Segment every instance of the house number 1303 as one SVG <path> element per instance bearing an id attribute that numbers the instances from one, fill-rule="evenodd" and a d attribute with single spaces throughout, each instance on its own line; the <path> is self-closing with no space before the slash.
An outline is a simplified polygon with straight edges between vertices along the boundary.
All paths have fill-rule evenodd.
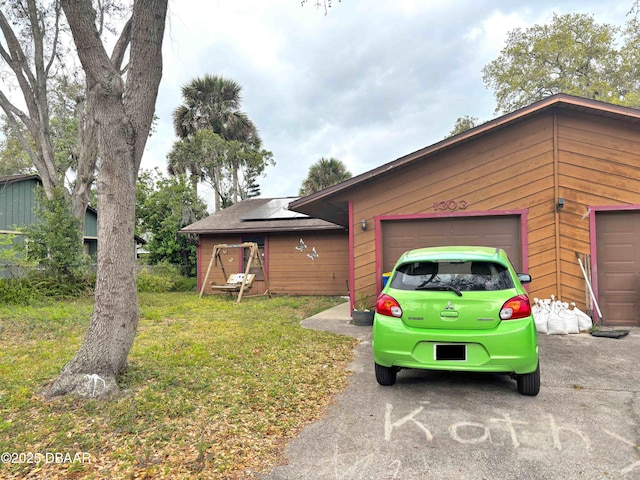
<path id="1" fill-rule="evenodd" d="M 434 210 L 439 211 L 450 211 L 463 210 L 468 207 L 468 203 L 464 200 L 449 200 L 445 201 L 440 201 L 434 202 Z"/>

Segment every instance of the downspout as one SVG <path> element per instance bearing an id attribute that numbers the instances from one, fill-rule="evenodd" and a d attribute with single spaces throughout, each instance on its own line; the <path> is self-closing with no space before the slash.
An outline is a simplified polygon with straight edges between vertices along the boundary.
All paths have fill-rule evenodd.
<path id="1" fill-rule="evenodd" d="M 560 209 L 558 208 L 559 190 L 559 169 L 558 146 L 558 125 L 557 110 L 554 108 L 553 115 L 553 168 L 554 200 L 554 204 L 555 240 L 555 259 L 556 281 L 558 299 L 562 299 L 562 287 L 560 239 Z"/>

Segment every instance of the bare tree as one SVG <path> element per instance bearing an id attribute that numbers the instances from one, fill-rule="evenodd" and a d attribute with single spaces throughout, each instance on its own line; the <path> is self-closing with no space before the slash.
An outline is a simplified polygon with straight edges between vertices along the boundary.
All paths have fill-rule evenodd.
<path id="1" fill-rule="evenodd" d="M 152 122 L 162 71 L 162 45 L 168 0 L 134 0 L 131 16 L 125 25 L 111 55 L 107 53 L 98 31 L 97 14 L 90 0 L 61 0 L 61 5 L 70 27 L 87 82 L 89 117 L 96 121 L 99 157 L 97 179 L 99 214 L 98 243 L 98 270 L 92 319 L 80 349 L 45 393 L 47 397 L 70 394 L 88 397 L 105 397 L 117 392 L 116 376 L 126 370 L 128 354 L 135 338 L 138 321 L 138 308 L 134 265 L 135 188 L 137 174 Z"/>
<path id="2" fill-rule="evenodd" d="M 55 142 L 51 128 L 50 97 L 49 85 L 52 79 L 70 73 L 67 68 L 63 59 L 69 60 L 70 52 L 63 51 L 61 42 L 65 28 L 59 0 L 40 2 L 33 0 L 15 0 L 3 4 L 0 13 L 0 29 L 2 36 L 0 43 L 0 56 L 6 69 L 3 85 L 0 89 L 0 107 L 4 111 L 8 124 L 29 156 L 41 179 L 47 198 L 52 199 L 54 188 L 63 186 L 67 166 L 57 165 L 55 159 Z M 94 179 L 96 148 L 94 125 L 86 115 L 86 95 L 78 95 L 74 98 L 79 150 L 73 166 L 76 176 L 71 195 L 72 213 L 83 225 L 85 212 L 89 202 L 89 192 Z M 25 107 L 18 106 L 16 97 L 11 95 L 11 87 L 17 87 Z"/>
<path id="3" fill-rule="evenodd" d="M 26 112 L 19 108 L 11 101 L 6 82 L 0 92 L 0 106 L 6 115 L 8 123 L 13 127 L 24 149 L 28 152 L 35 167 L 40 174 L 46 195 L 51 198 L 54 187 L 59 183 L 54 161 L 53 147 L 51 142 L 47 93 L 47 80 L 56 61 L 60 28 L 60 7 L 56 3 L 47 14 L 37 8 L 35 0 L 13 2 L 6 7 L 8 16 L 0 9 L 0 26 L 5 42 L 0 44 L 0 57 L 13 73 L 26 105 Z M 37 148 L 33 148 L 25 134 L 22 125 L 26 128 Z M 14 32 L 12 25 L 25 25 L 28 27 Z"/>

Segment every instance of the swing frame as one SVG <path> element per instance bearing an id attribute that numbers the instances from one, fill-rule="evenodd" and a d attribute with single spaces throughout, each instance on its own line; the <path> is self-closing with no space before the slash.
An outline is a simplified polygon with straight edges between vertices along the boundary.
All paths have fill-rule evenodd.
<path id="1" fill-rule="evenodd" d="M 214 246 L 206 274 L 203 281 L 199 295 L 200 299 L 203 295 L 212 267 L 220 265 L 224 277 L 228 279 L 226 285 L 211 285 L 211 288 L 215 291 L 230 293 L 238 292 L 237 303 L 241 302 L 244 292 L 250 288 L 256 275 L 249 273 L 254 261 L 258 263 L 263 273 L 266 285 L 266 291 L 263 295 L 271 296 L 269 288 L 269 282 L 260 253 L 258 244 L 253 242 L 244 242 L 239 244 L 218 244 Z M 241 248 L 250 250 L 248 262 L 244 273 L 237 273 L 227 276 L 221 256 L 222 251 L 231 248 Z"/>

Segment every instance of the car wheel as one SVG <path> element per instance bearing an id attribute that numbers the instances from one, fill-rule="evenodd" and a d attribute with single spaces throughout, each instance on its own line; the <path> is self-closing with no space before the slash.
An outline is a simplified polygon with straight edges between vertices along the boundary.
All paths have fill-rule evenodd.
<path id="1" fill-rule="evenodd" d="M 375 363 L 375 370 L 376 378 L 377 382 L 381 385 L 388 386 L 393 385 L 396 381 L 397 372 L 397 368 L 393 367 L 385 367 Z"/>
<path id="2" fill-rule="evenodd" d="M 535 371 L 531 373 L 527 374 L 522 374 L 517 376 L 517 386 L 519 393 L 523 395 L 534 396 L 538 395 L 540 388 L 540 369 L 539 362 Z"/>

